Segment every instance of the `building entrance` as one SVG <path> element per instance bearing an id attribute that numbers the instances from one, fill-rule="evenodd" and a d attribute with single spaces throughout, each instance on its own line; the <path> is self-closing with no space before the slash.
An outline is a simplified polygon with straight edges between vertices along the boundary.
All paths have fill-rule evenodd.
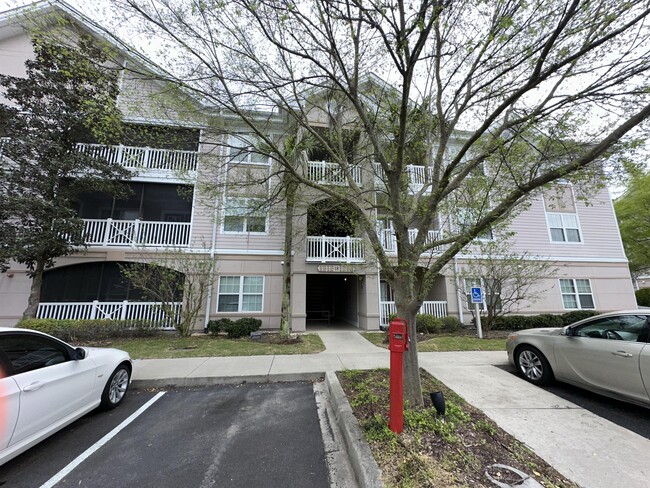
<path id="1" fill-rule="evenodd" d="M 359 280 L 357 275 L 330 275 L 317 274 L 313 275 L 307 275 L 306 310 L 308 326 L 323 325 L 335 326 L 348 325 L 358 326 L 359 288 Z"/>

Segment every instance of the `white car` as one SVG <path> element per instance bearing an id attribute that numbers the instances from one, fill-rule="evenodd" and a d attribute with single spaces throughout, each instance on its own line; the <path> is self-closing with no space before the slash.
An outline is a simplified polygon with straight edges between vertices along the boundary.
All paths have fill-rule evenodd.
<path id="1" fill-rule="evenodd" d="M 519 374 L 533 384 L 543 385 L 555 380 L 569 383 L 611 397 L 645 406 L 650 406 L 650 310 L 633 310 L 608 313 L 585 319 L 565 327 L 523 330 L 510 335 L 507 342 L 507 352 L 510 363 L 516 367 Z"/>
<path id="2" fill-rule="evenodd" d="M 25 329 L 11 328 L 0 328 L 0 466 L 97 407 L 112 408 L 120 404 L 124 398 L 131 380 L 132 363 L 128 353 L 117 349 L 101 348 L 75 348 L 49 335 Z"/>

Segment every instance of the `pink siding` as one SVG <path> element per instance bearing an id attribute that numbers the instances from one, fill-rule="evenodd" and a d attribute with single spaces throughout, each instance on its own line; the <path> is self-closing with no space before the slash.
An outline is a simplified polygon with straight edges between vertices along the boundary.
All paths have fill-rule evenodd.
<path id="1" fill-rule="evenodd" d="M 582 239 L 582 243 L 561 243 L 551 242 L 542 197 L 537 197 L 532 200 L 530 208 L 523 212 L 515 218 L 509 228 L 516 233 L 512 251 L 517 252 L 527 251 L 536 255 L 558 257 L 574 257 L 609 260 L 613 259 L 624 260 L 625 256 L 619 236 L 617 223 L 610 198 L 607 189 L 603 189 L 592 198 L 588 206 L 582 201 L 577 201 L 577 209 Z"/>

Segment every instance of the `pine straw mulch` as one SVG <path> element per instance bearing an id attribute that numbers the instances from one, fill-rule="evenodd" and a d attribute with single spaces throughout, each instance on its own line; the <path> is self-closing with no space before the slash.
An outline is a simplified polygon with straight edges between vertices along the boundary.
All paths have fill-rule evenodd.
<path id="1" fill-rule="evenodd" d="M 444 417 L 437 415 L 429 397 L 425 393 L 425 405 L 417 409 L 404 409 L 404 431 L 398 436 L 389 430 L 387 425 L 389 398 L 389 371 L 385 369 L 368 371 L 345 371 L 338 373 L 338 377 L 374 455 L 383 473 L 383 479 L 387 487 L 495 487 L 484 474 L 490 465 L 501 464 L 513 467 L 528 474 L 545 487 L 574 487 L 578 486 L 565 478 L 523 444 L 501 429 L 485 415 L 425 371 L 421 371 L 423 392 L 443 391 L 446 403 L 446 413 Z M 492 468 L 488 470 L 492 477 L 502 483 L 514 483 L 520 478 L 507 470 Z"/>

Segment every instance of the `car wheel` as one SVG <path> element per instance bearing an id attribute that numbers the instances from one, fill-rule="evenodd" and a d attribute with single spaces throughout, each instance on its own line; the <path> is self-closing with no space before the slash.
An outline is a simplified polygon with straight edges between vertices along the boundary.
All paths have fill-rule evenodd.
<path id="1" fill-rule="evenodd" d="M 545 385 L 553 381 L 553 374 L 550 365 L 544 355 L 537 349 L 531 346 L 526 345 L 519 348 L 516 353 L 516 363 L 518 371 L 527 381 L 537 385 Z"/>
<path id="2" fill-rule="evenodd" d="M 102 396 L 100 406 L 104 409 L 109 409 L 117 407 L 123 400 L 128 390 L 131 371 L 124 363 L 115 369 L 105 386 Z"/>

